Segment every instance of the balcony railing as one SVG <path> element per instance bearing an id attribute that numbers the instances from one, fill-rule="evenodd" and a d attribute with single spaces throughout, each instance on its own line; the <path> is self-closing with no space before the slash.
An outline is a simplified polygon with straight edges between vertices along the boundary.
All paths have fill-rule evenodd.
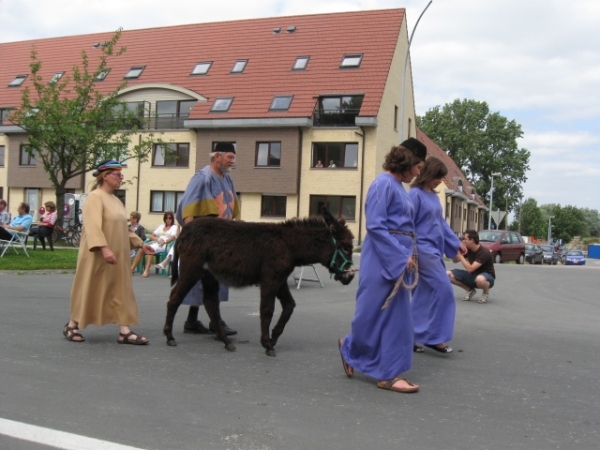
<path id="1" fill-rule="evenodd" d="M 340 127 L 355 126 L 355 119 L 358 115 L 361 109 L 346 109 L 342 111 L 336 110 L 326 110 L 315 108 L 313 116 L 313 126 L 320 127 Z"/>

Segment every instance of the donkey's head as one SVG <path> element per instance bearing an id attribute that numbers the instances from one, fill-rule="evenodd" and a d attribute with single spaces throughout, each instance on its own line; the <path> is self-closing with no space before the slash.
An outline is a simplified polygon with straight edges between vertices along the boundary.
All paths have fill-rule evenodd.
<path id="1" fill-rule="evenodd" d="M 352 257 L 353 249 L 353 234 L 348 228 L 343 218 L 338 221 L 334 218 L 326 207 L 322 207 L 322 215 L 328 227 L 331 234 L 332 246 L 333 249 L 328 266 L 329 271 L 335 280 L 339 281 L 344 285 L 348 285 L 354 277 L 355 270 L 353 267 Z"/>

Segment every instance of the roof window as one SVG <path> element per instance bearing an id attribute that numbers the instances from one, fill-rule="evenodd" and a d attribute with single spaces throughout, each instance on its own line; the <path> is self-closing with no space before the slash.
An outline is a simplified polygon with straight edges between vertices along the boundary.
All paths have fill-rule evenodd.
<path id="1" fill-rule="evenodd" d="M 103 81 L 108 75 L 109 74 L 111 69 L 110 68 L 106 68 L 101 70 L 96 74 L 95 79 L 95 81 Z"/>
<path id="2" fill-rule="evenodd" d="M 292 70 L 305 70 L 307 66 L 309 60 L 309 56 L 300 56 L 299 58 L 298 56 L 293 66 Z"/>
<path id="3" fill-rule="evenodd" d="M 8 87 L 17 87 L 21 85 L 25 80 L 28 76 L 29 75 L 18 75 L 9 83 Z"/>
<path id="4" fill-rule="evenodd" d="M 233 99 L 233 97 L 223 97 L 221 98 L 216 98 L 210 111 L 213 112 L 227 112 L 229 109 L 232 103 Z"/>
<path id="5" fill-rule="evenodd" d="M 53 75 L 49 81 L 49 85 L 50 84 L 54 83 L 60 80 L 65 73 L 64 71 L 62 72 L 57 72 Z"/>
<path id="6" fill-rule="evenodd" d="M 132 67 L 127 73 L 124 78 L 127 79 L 134 79 L 139 78 L 145 68 L 145 66 L 138 66 L 136 67 Z"/>
<path id="7" fill-rule="evenodd" d="M 340 65 L 341 68 L 352 68 L 359 67 L 361 63 L 363 54 L 354 54 L 352 55 L 345 55 Z"/>
<path id="8" fill-rule="evenodd" d="M 248 60 L 237 60 L 234 64 L 233 69 L 232 67 L 231 73 L 242 73 L 244 70 L 248 62 Z"/>
<path id="9" fill-rule="evenodd" d="M 201 63 L 197 63 L 193 70 L 192 69 L 191 75 L 206 75 L 208 72 L 212 64 L 212 62 L 199 62 Z"/>
<path id="10" fill-rule="evenodd" d="M 288 110 L 291 104 L 293 97 L 294 96 L 288 95 L 285 96 L 276 96 L 274 97 L 269 109 L 272 110 L 277 110 L 281 111 Z"/>

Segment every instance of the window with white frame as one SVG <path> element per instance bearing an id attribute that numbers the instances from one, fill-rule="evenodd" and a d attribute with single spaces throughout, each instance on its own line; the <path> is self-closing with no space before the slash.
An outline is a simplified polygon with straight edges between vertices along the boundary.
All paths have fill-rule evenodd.
<path id="1" fill-rule="evenodd" d="M 180 203 L 183 196 L 183 191 L 151 191 L 151 200 L 150 211 L 152 212 L 163 213 L 169 211 L 176 212 L 177 208 Z"/>

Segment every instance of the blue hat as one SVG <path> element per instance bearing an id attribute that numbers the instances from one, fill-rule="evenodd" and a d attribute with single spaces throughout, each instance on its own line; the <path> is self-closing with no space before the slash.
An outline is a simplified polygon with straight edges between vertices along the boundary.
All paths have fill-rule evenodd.
<path id="1" fill-rule="evenodd" d="M 96 177 L 102 172 L 108 170 L 116 170 L 121 171 L 122 167 L 121 163 L 116 160 L 112 159 L 114 160 L 108 160 L 101 163 L 97 166 L 95 171 L 91 174 L 95 177 Z"/>

